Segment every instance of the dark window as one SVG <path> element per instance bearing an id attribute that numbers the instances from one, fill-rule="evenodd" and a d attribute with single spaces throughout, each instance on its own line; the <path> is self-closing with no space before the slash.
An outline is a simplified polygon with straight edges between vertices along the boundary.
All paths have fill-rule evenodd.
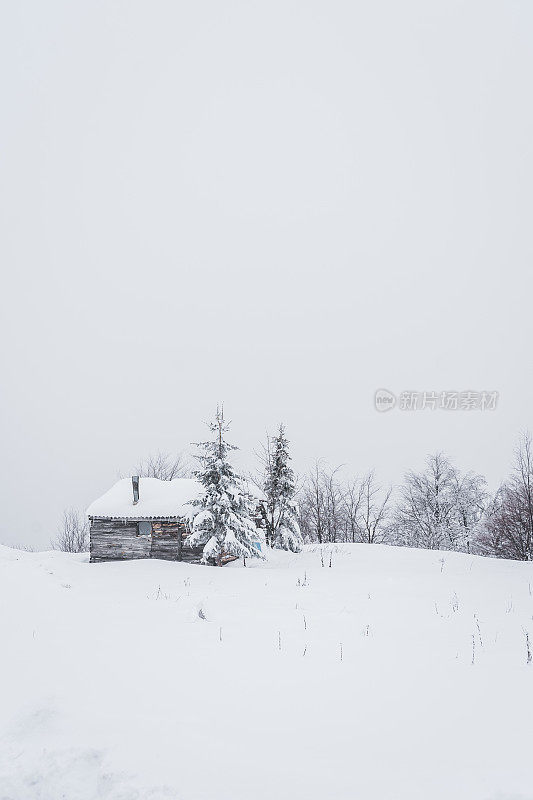
<path id="1" fill-rule="evenodd" d="M 142 535 L 147 536 L 151 535 L 152 526 L 150 521 L 139 521 L 138 526 L 138 535 Z"/>

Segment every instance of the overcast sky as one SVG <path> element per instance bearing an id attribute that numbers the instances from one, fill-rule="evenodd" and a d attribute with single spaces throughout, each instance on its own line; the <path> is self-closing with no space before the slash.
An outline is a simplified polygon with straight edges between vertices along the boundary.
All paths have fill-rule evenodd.
<path id="1" fill-rule="evenodd" d="M 242 464 L 251 465 L 261 437 L 283 419 L 292 444 L 295 467 L 302 472 L 319 456 L 359 474 L 374 465 L 382 481 L 400 481 L 405 469 L 421 467 L 426 453 L 443 448 L 461 467 L 482 471 L 494 488 L 507 472 L 519 430 L 532 426 L 533 6 L 529 1 L 475 2 L 336 2 L 231 2 L 227 1 L 19 2 L 3 3 L 0 31 L 0 102 L 1 424 L 2 456 L 0 542 L 47 545 L 66 506 L 85 507 L 149 451 L 182 449 L 205 437 L 203 423 L 223 400 Z M 499 405 L 494 411 L 374 411 L 373 396 L 376 390 L 497 390 Z"/>

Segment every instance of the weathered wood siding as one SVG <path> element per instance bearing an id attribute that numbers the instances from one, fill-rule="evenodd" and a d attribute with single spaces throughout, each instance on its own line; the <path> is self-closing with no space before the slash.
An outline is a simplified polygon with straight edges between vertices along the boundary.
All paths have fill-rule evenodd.
<path id="1" fill-rule="evenodd" d="M 137 522 L 105 519 L 92 519 L 90 529 L 90 558 L 91 562 L 114 560 L 124 560 L 144 558 L 150 557 L 151 543 L 151 535 L 139 535 Z"/>
<path id="2" fill-rule="evenodd" d="M 203 552 L 203 546 L 195 547 L 194 548 L 183 544 L 181 554 L 181 560 L 185 562 L 194 563 L 199 563 L 201 560 Z"/>
<path id="3" fill-rule="evenodd" d="M 184 544 L 189 531 L 184 522 L 155 520 L 151 523 L 151 534 L 138 534 L 138 520 L 130 520 L 92 519 L 90 527 L 90 560 L 93 562 L 115 560 L 125 560 L 143 558 L 153 558 L 197 563 L 201 560 L 203 547 L 191 547 Z"/>
<path id="4" fill-rule="evenodd" d="M 185 526 L 177 521 L 172 522 L 152 521 L 152 540 L 150 557 L 155 558 L 169 560 L 180 560 L 182 541 L 182 532 Z"/>
<path id="5" fill-rule="evenodd" d="M 190 532 L 190 528 L 187 524 L 183 524 L 181 532 L 181 539 L 182 539 L 180 560 L 191 563 L 200 563 L 203 553 L 203 545 L 192 547 L 186 544 L 186 539 Z"/>

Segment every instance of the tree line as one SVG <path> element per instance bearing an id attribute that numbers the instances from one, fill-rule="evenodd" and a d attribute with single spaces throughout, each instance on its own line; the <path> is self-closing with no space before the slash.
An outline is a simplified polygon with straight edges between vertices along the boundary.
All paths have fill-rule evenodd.
<path id="1" fill-rule="evenodd" d="M 408 470 L 401 485 L 396 487 L 382 485 L 372 469 L 359 478 L 345 479 L 340 467 L 330 468 L 322 461 L 317 461 L 312 469 L 298 479 L 291 467 L 290 444 L 282 424 L 276 436 L 268 436 L 260 454 L 261 470 L 245 479 L 260 489 L 264 498 L 259 507 L 261 519 L 254 519 L 264 530 L 268 546 L 299 552 L 303 543 L 350 543 L 387 544 L 436 550 L 450 550 L 509 559 L 528 560 L 533 559 L 533 444 L 530 432 L 522 433 L 515 451 L 510 474 L 494 494 L 489 493 L 485 477 L 473 471 L 461 472 L 442 451 L 426 457 L 424 468 L 418 472 Z M 141 476 L 170 480 L 182 477 L 195 477 L 203 482 L 216 480 L 207 476 L 205 456 L 210 446 L 206 443 L 196 471 L 186 456 L 161 453 L 149 456 L 138 463 L 132 472 Z M 66 511 L 62 524 L 54 543 L 59 549 L 77 552 L 88 548 L 88 526 L 83 516 L 74 510 Z M 222 436 L 217 412 L 211 445 L 214 451 L 221 446 Z M 193 528 L 195 541 L 207 543 L 205 523 L 203 527 Z M 228 455 L 234 447 L 229 444 L 224 451 L 224 468 L 228 470 Z M 222 551 L 222 539 L 219 535 L 219 547 L 213 544 L 216 560 Z M 244 478 L 235 475 L 234 482 L 242 487 Z M 216 457 L 208 468 L 213 469 Z"/>
<path id="2" fill-rule="evenodd" d="M 408 471 L 401 485 L 395 488 L 381 486 L 373 470 L 359 479 L 342 480 L 340 468 L 329 468 L 320 462 L 304 477 L 299 494 L 300 522 L 305 541 L 323 543 L 347 542 L 380 543 L 437 550 L 452 550 L 509 559 L 528 560 L 533 559 L 533 449 L 531 433 L 527 432 L 521 435 L 516 449 L 510 474 L 494 494 L 489 493 L 485 477 L 472 471 L 462 473 L 444 453 L 439 452 L 426 457 L 425 466 L 420 472 Z"/>

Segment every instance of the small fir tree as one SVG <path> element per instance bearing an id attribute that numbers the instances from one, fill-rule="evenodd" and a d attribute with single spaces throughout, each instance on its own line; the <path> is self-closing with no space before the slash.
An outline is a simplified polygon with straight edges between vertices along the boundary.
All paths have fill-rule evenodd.
<path id="1" fill-rule="evenodd" d="M 251 516 L 252 498 L 245 488 L 242 478 L 236 474 L 228 460 L 229 453 L 237 448 L 226 441 L 224 435 L 230 426 L 224 422 L 223 410 L 217 409 L 215 421 L 207 425 L 214 435 L 212 440 L 197 445 L 201 452 L 198 458 L 202 467 L 193 474 L 202 483 L 204 490 L 202 497 L 193 502 L 194 510 L 191 533 L 186 541 L 191 547 L 204 545 L 202 563 L 221 565 L 223 556 L 250 557 L 262 557 L 261 553 L 253 543 L 258 531 Z"/>
<path id="2" fill-rule="evenodd" d="M 280 424 L 278 435 L 268 442 L 266 456 L 266 474 L 264 486 L 266 501 L 263 507 L 263 515 L 268 543 L 275 548 L 299 552 L 303 542 L 298 520 L 298 507 L 295 498 L 296 490 L 294 473 L 290 465 L 289 443 L 285 435 L 284 426 Z"/>

